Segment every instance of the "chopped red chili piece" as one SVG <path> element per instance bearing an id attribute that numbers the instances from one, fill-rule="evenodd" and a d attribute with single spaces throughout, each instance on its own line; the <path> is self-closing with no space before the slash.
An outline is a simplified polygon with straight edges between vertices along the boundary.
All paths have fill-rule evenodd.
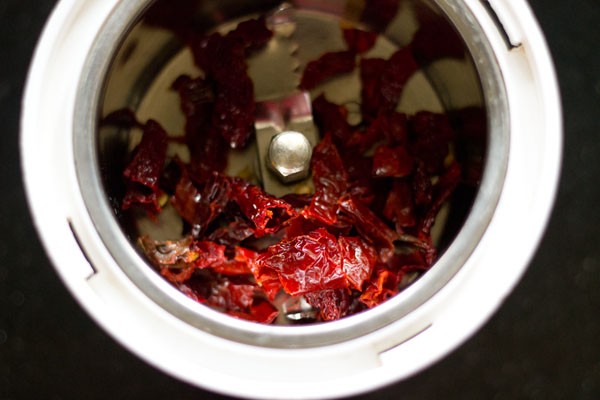
<path id="1" fill-rule="evenodd" d="M 200 180 L 208 179 L 213 172 L 223 172 L 227 166 L 229 145 L 216 129 L 211 127 L 205 131 L 197 134 L 193 137 L 188 137 L 188 146 L 190 149 L 191 156 L 189 170 Z"/>
<path id="2" fill-rule="evenodd" d="M 211 290 L 210 294 L 206 299 L 207 304 L 221 310 L 242 311 L 249 309 L 254 301 L 256 285 L 245 283 L 236 284 L 232 279 L 220 279 L 217 284 L 213 284 Z"/>
<path id="3" fill-rule="evenodd" d="M 180 290 L 189 297 L 196 301 L 226 312 L 233 311 L 231 312 L 249 313 L 256 299 L 256 291 L 257 287 L 247 277 L 224 277 L 206 270 L 203 274 L 195 275 L 185 283 L 181 283 L 177 285 Z"/>
<path id="4" fill-rule="evenodd" d="M 377 31 L 381 32 L 385 31 L 388 26 L 396 16 L 398 11 L 400 0 L 367 0 L 361 18 L 361 20 L 368 24 Z"/>
<path id="5" fill-rule="evenodd" d="M 248 51 L 258 50 L 267 44 L 273 36 L 273 32 L 267 28 L 265 17 L 259 17 L 261 18 L 243 21 L 237 25 L 236 29 L 230 32 L 227 36 L 241 42 L 241 45 Z"/>
<path id="6" fill-rule="evenodd" d="M 326 289 L 328 290 L 315 291 L 304 294 L 306 301 L 313 307 L 319 311 L 320 318 L 324 321 L 330 321 L 337 320 L 345 316 L 349 311 L 351 303 L 351 299 L 347 289 Z"/>
<path id="7" fill-rule="evenodd" d="M 352 51 L 341 51 L 339 52 L 331 52 L 323 54 L 319 59 L 309 62 L 306 66 L 304 70 L 300 85 L 301 90 L 309 90 L 313 89 L 323 82 L 336 76 L 352 72 L 354 70 L 356 62 L 355 59 L 355 53 Z"/>
<path id="8" fill-rule="evenodd" d="M 228 144 L 219 131 L 212 126 L 212 121 L 214 109 L 215 95 L 211 82 L 204 78 L 193 79 L 186 75 L 182 75 L 173 83 L 172 88 L 180 94 L 181 109 L 186 118 L 185 131 L 186 143 L 190 149 L 191 160 L 189 169 L 196 175 L 203 179 L 207 178 L 214 171 L 223 172 L 227 164 Z"/>
<path id="9" fill-rule="evenodd" d="M 286 292 L 293 296 L 328 289 L 337 289 L 347 287 L 347 280 L 342 267 L 340 249 L 337 238 L 322 228 L 288 241 L 283 241 L 268 248 L 266 252 L 258 257 L 257 262 L 261 269 L 273 270 L 277 273 Z"/>
<path id="10" fill-rule="evenodd" d="M 422 207 L 427 207 L 431 203 L 432 199 L 432 188 L 431 177 L 425 170 L 423 163 L 417 162 L 415 168 L 415 170 L 412 176 L 412 182 L 414 197 L 415 205 Z"/>
<path id="11" fill-rule="evenodd" d="M 380 104 L 381 102 L 381 78 L 387 65 L 387 60 L 380 58 L 362 58 L 360 62 L 361 96 L 361 103 L 360 105 L 363 118 L 367 122 L 375 119 L 381 110 Z"/>
<path id="12" fill-rule="evenodd" d="M 349 196 L 341 198 L 339 203 L 340 209 L 351 221 L 360 234 L 364 238 L 378 248 L 380 259 L 385 261 L 390 258 L 394 251 L 394 241 L 398 240 L 398 235 L 368 207 L 359 201 Z"/>
<path id="13" fill-rule="evenodd" d="M 278 272 L 268 267 L 257 261 L 258 259 L 250 264 L 250 267 L 257 283 L 263 290 L 267 296 L 269 300 L 274 300 L 278 293 L 279 294 L 283 287 Z"/>
<path id="14" fill-rule="evenodd" d="M 454 191 L 460 182 L 461 176 L 461 169 L 457 162 L 453 162 L 444 172 L 439 178 L 438 182 L 433 189 L 434 193 L 433 200 L 420 224 L 420 231 L 425 234 L 429 235 L 430 230 L 440 209 Z"/>
<path id="15" fill-rule="evenodd" d="M 348 29 L 343 29 L 343 36 L 346 43 L 348 47 L 348 50 L 358 54 L 364 53 L 370 50 L 374 46 L 378 36 L 377 32 L 363 30 L 354 28 Z"/>
<path id="16" fill-rule="evenodd" d="M 296 216 L 289 219 L 285 224 L 285 232 L 284 239 L 290 240 L 294 238 L 323 227 L 324 224 L 321 223 L 317 220 L 312 218 L 308 218 L 301 214 Z"/>
<path id="17" fill-rule="evenodd" d="M 167 140 L 167 134 L 161 126 L 153 120 L 149 120 L 144 127 L 143 137 L 141 141 L 135 150 L 132 158 L 123 173 L 128 188 L 122 203 L 122 208 L 126 210 L 134 205 L 139 205 L 143 207 L 151 213 L 159 213 L 161 208 L 158 202 L 158 196 L 160 192 L 159 181 L 166 160 Z"/>
<path id="18" fill-rule="evenodd" d="M 315 122 L 319 128 L 322 137 L 330 133 L 335 138 L 338 143 L 345 143 L 352 133 L 352 128 L 347 120 L 348 116 L 348 111 L 346 107 L 329 102 L 322 93 L 312 103 Z"/>
<path id="19" fill-rule="evenodd" d="M 199 134 L 210 126 L 212 115 L 213 106 L 215 98 L 212 86 L 207 79 L 200 77 L 194 79 L 187 75 L 180 75 L 172 85 L 172 88 L 179 93 L 181 102 L 181 109 L 186 119 L 185 131 L 188 136 Z"/>
<path id="20" fill-rule="evenodd" d="M 395 147 L 379 146 L 375 152 L 373 159 L 373 165 L 372 170 L 373 176 L 380 177 L 406 177 L 413 171 L 413 158 L 405 146 L 401 146 Z"/>
<path id="21" fill-rule="evenodd" d="M 369 121 L 377 117 L 380 112 L 390 112 L 396 109 L 406 83 L 409 79 L 419 68 L 413 57 L 410 46 L 397 50 L 388 60 L 378 59 L 362 59 L 360 63 L 362 88 L 361 93 L 362 98 L 361 109 L 364 119 Z"/>
<path id="22" fill-rule="evenodd" d="M 405 47 L 395 52 L 387 62 L 381 78 L 380 88 L 381 98 L 381 105 L 383 110 L 390 111 L 395 110 L 406 83 L 409 79 L 419 68 L 414 58 L 410 47 Z"/>
<path id="23" fill-rule="evenodd" d="M 338 199 L 345 193 L 348 188 L 348 175 L 335 144 L 333 143 L 331 135 L 326 135 L 318 145 L 314 148 L 311 164 L 315 189 L 315 193 L 312 201 L 309 207 L 303 210 L 303 215 L 308 218 L 314 218 L 326 224 L 331 225 L 335 224 L 337 220 Z"/>
<path id="24" fill-rule="evenodd" d="M 197 256 L 193 263 L 196 268 L 201 269 L 211 267 L 216 264 L 222 263 L 226 260 L 225 251 L 225 246 L 219 245 L 213 242 L 203 241 L 195 241 L 192 246 L 193 251 Z"/>
<path id="25" fill-rule="evenodd" d="M 339 242 L 341 250 L 342 260 L 342 266 L 350 287 L 355 289 L 361 292 L 364 281 L 370 277 L 377 261 L 377 253 L 375 249 L 363 240 L 357 237 L 340 237 Z"/>
<path id="26" fill-rule="evenodd" d="M 389 220 L 394 222 L 398 233 L 403 233 L 405 228 L 410 228 L 416 226 L 416 218 L 412 188 L 408 182 L 399 179 L 394 181 L 393 186 L 388 195 L 383 213 L 384 216 Z"/>
<path id="27" fill-rule="evenodd" d="M 404 272 L 393 272 L 382 266 L 378 266 L 372 275 L 371 280 L 366 283 L 365 288 L 360 297 L 360 301 L 368 307 L 372 308 L 382 303 L 399 292 L 399 285 Z"/>
<path id="28" fill-rule="evenodd" d="M 254 234 L 254 228 L 252 227 L 250 222 L 244 219 L 235 217 L 235 219 L 227 224 L 216 229 L 207 236 L 208 239 L 227 246 L 233 246 L 244 241 L 245 240 L 251 238 Z"/>
<path id="29" fill-rule="evenodd" d="M 417 13 L 417 17 L 419 24 L 419 29 L 415 34 L 412 41 L 413 51 L 416 57 L 423 66 L 439 59 L 448 58 L 462 59 L 465 55 L 465 46 L 460 36 L 443 17 L 425 7 L 420 7 Z"/>
<path id="30" fill-rule="evenodd" d="M 155 241 L 146 236 L 143 236 L 138 239 L 138 243 L 152 263 L 157 266 L 172 266 L 192 264 L 198 256 L 192 248 L 193 240 L 191 236 L 185 238 L 177 241 Z"/>
<path id="31" fill-rule="evenodd" d="M 386 143 L 391 146 L 405 146 L 408 142 L 408 129 L 407 122 L 408 120 L 406 114 L 395 112 L 381 112 L 378 116 L 374 123 L 382 133 Z"/>
<path id="32" fill-rule="evenodd" d="M 217 83 L 217 96 L 213 118 L 213 124 L 229 144 L 231 148 L 244 148 L 248 143 L 254 132 L 254 117 L 256 106 L 254 100 L 254 94 L 253 83 L 247 75 L 241 75 L 234 81 L 222 81 Z"/>
<path id="33" fill-rule="evenodd" d="M 231 80 L 231 75 L 228 74 L 232 69 L 245 72 L 246 68 L 245 56 L 253 51 L 261 48 L 269 42 L 274 33 L 268 29 L 264 18 L 259 18 L 241 22 L 236 28 L 225 35 L 218 33 L 214 33 L 196 40 L 191 45 L 195 61 L 199 67 L 219 81 L 224 80 Z"/>
<path id="34" fill-rule="evenodd" d="M 347 148 L 356 149 L 359 153 L 364 153 L 373 148 L 375 144 L 380 143 L 390 146 L 406 145 L 408 141 L 408 136 L 407 117 L 405 114 L 396 112 L 379 112 L 375 118 L 368 124 L 364 130 L 357 130 L 353 132 L 346 145 Z"/>
<path id="35" fill-rule="evenodd" d="M 256 301 L 252 304 L 247 312 L 243 312 L 232 310 L 228 310 L 227 314 L 237 318 L 259 323 L 266 324 L 271 324 L 277 317 L 279 313 L 277 309 L 269 302 L 264 300 L 254 300 Z"/>
<path id="36" fill-rule="evenodd" d="M 204 183 L 199 186 L 191 177 L 188 172 L 184 170 L 178 183 L 171 201 L 175 209 L 186 222 L 191 225 L 194 233 L 198 236 L 203 235 L 206 231 L 211 223 L 224 211 L 230 198 L 232 190 L 230 181 L 227 177 L 215 172 Z"/>
<path id="37" fill-rule="evenodd" d="M 299 194 L 291 193 L 283 196 L 281 199 L 291 205 L 295 209 L 301 209 L 309 205 L 312 200 L 312 194 Z"/>
<path id="38" fill-rule="evenodd" d="M 254 132 L 254 116 L 256 108 L 253 83 L 247 73 L 246 56 L 249 51 L 264 46 L 272 36 L 272 32 L 268 30 L 265 24 L 265 20 L 262 18 L 257 20 L 247 21 L 238 25 L 237 29 L 224 36 L 218 33 L 213 34 L 196 41 L 192 44 L 192 49 L 196 63 L 203 69 L 209 80 L 214 83 L 215 91 L 215 101 L 212 119 L 212 125 L 223 137 L 232 148 L 242 148 L 246 146 Z"/>
<path id="39" fill-rule="evenodd" d="M 410 145 L 412 153 L 428 174 L 438 174 L 443 167 L 444 161 L 449 153 L 449 145 L 454 137 L 453 131 L 447 116 L 443 114 L 422 111 L 413 116 L 410 120 L 410 129 L 412 137 Z"/>
<path id="40" fill-rule="evenodd" d="M 232 183 L 231 199 L 238 204 L 241 210 L 247 218 L 253 222 L 255 227 L 254 231 L 255 237 L 260 237 L 266 234 L 277 232 L 282 228 L 282 224 L 287 218 L 296 214 L 292 206 L 282 200 L 268 194 L 260 188 L 241 179 L 233 178 Z"/>
<path id="41" fill-rule="evenodd" d="M 225 261 L 225 247 L 211 242 L 197 242 L 188 237 L 178 241 L 154 241 L 146 237 L 142 237 L 139 242 L 149 259 L 160 269 L 161 273 L 165 278 L 174 283 L 180 283 L 188 281 L 197 269 L 207 268 Z"/>

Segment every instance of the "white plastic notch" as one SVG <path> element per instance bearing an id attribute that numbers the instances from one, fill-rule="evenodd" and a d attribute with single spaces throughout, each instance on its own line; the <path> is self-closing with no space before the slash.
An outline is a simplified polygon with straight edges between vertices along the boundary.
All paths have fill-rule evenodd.
<path id="1" fill-rule="evenodd" d="M 73 235 L 73 237 L 83 256 L 88 263 L 83 265 L 80 267 L 84 269 L 83 273 L 86 280 L 89 280 L 98 273 L 94 266 L 83 245 L 78 234 L 77 233 L 73 224 L 69 219 L 68 224 L 71 231 Z"/>
<path id="2" fill-rule="evenodd" d="M 504 30 L 502 32 L 506 39 L 510 48 L 516 48 L 522 45 L 524 36 L 520 26 L 517 22 L 518 20 L 514 6 L 511 0 L 482 0 L 485 6 L 486 4 L 488 9 L 499 26 L 497 28 Z"/>

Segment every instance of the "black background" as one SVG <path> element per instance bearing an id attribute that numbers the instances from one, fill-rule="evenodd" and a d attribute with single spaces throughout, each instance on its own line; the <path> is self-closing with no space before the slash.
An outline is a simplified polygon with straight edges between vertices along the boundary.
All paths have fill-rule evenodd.
<path id="1" fill-rule="evenodd" d="M 527 273 L 514 292 L 486 326 L 456 351 L 435 366 L 406 381 L 356 399 L 577 399 L 600 399 L 600 245 L 597 234 L 600 223 L 600 37 L 600 0 L 531 0 L 531 4 L 546 34 L 556 65 L 562 93 L 565 127 L 565 144 L 563 174 L 556 206 L 545 237 Z M 0 135 L 1 139 L 0 244 L 0 399 L 226 399 L 221 396 L 199 390 L 157 372 L 119 346 L 93 323 L 62 285 L 41 248 L 28 213 L 20 176 L 18 145 L 20 103 L 26 73 L 36 41 L 55 0 L 0 0 Z"/>

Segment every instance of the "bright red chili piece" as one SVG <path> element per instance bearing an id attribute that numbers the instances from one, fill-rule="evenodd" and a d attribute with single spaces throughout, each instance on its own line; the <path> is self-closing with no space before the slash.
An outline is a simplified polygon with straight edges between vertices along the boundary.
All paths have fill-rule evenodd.
<path id="1" fill-rule="evenodd" d="M 338 289 L 347 287 L 346 276 L 342 268 L 340 247 L 336 237 L 321 228 L 307 234 L 288 241 L 283 241 L 268 248 L 266 252 L 258 257 L 257 262 L 260 268 L 272 270 L 277 273 L 286 292 L 293 296 L 328 289 Z"/>
<path id="2" fill-rule="evenodd" d="M 356 237 L 340 237 L 339 240 L 342 258 L 342 267 L 348 281 L 350 287 L 359 291 L 362 291 L 363 284 L 371 275 L 376 264 L 378 255 L 375 249 L 370 245 L 360 238 Z"/>
<path id="3" fill-rule="evenodd" d="M 315 192 L 310 206 L 303 210 L 303 215 L 308 218 L 313 218 L 328 225 L 334 225 L 337 220 L 338 199 L 345 193 L 348 188 L 348 176 L 338 151 L 332 139 L 331 135 L 326 135 L 313 151 L 313 157 L 311 163 L 315 188 Z"/>
<path id="4" fill-rule="evenodd" d="M 237 203 L 243 213 L 254 225 L 254 236 L 259 237 L 279 231 L 282 227 L 282 223 L 289 217 L 297 214 L 293 207 L 283 200 L 268 194 L 258 187 L 238 178 L 232 178 L 232 184 L 231 199 Z"/>

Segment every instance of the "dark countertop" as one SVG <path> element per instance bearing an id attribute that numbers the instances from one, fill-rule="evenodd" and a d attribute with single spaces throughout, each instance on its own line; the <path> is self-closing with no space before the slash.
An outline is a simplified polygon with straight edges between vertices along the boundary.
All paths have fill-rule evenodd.
<path id="1" fill-rule="evenodd" d="M 355 399 L 582 399 L 600 399 L 600 249 L 598 237 L 600 222 L 600 91 L 600 1 L 531 0 L 532 5 L 549 41 L 559 76 L 564 107 L 565 141 L 563 176 L 555 209 L 544 239 L 526 274 L 514 292 L 490 321 L 472 338 L 438 364 L 406 381 Z M 0 210 L 0 358 L 0 399 L 163 399 L 226 399 L 189 386 L 156 371 L 119 346 L 93 323 L 62 285 L 43 252 L 29 217 L 20 177 L 18 142 L 20 102 L 26 71 L 40 31 L 55 1 L 51 0 L 1 0 L 0 5 L 0 119 L 2 125 L 0 166 L 4 205 Z"/>

